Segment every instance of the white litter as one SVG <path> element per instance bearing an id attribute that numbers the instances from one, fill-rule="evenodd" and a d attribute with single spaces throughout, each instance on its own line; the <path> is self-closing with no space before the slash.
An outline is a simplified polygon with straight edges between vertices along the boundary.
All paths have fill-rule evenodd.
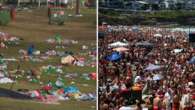
<path id="1" fill-rule="evenodd" d="M 14 81 L 9 78 L 5 77 L 0 79 L 0 84 L 2 84 L 13 83 Z"/>

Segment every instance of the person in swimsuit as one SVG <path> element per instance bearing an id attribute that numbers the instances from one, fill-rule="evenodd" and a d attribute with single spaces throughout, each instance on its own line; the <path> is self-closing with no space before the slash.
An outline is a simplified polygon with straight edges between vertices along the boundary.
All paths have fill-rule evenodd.
<path id="1" fill-rule="evenodd" d="M 154 98 L 153 105 L 153 110 L 159 110 L 160 108 L 160 96 L 158 95 Z"/>
<path id="2" fill-rule="evenodd" d="M 180 106 L 179 101 L 179 97 L 177 93 L 176 93 L 173 98 L 173 103 L 172 110 L 179 110 L 179 104 Z"/>

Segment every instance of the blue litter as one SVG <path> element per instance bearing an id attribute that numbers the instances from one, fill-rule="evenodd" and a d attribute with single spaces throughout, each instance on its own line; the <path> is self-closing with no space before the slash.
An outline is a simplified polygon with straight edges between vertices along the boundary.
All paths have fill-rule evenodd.
<path id="1" fill-rule="evenodd" d="M 78 93 L 79 91 L 79 89 L 77 87 L 73 86 L 69 86 L 65 88 L 64 89 L 64 93 Z"/>
<path id="2" fill-rule="evenodd" d="M 28 51 L 28 55 L 32 55 L 34 51 L 34 45 L 30 45 L 32 46 L 29 46 Z"/>
<path id="3" fill-rule="evenodd" d="M 116 61 L 121 59 L 121 55 L 117 52 L 113 52 L 112 54 L 106 57 L 106 60 L 111 61 Z"/>

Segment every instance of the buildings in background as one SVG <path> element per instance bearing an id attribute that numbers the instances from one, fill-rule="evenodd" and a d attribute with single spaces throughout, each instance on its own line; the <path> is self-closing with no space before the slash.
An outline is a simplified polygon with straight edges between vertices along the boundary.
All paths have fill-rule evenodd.
<path id="1" fill-rule="evenodd" d="M 129 9 L 136 10 L 155 10 L 172 9 L 195 9 L 195 0 L 99 0 L 99 5 L 100 7 L 117 8 Z"/>

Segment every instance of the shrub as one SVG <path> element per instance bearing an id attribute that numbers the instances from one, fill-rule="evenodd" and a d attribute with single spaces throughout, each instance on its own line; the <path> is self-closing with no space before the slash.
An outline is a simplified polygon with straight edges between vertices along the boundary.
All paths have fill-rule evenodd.
<path id="1" fill-rule="evenodd" d="M 7 11 L 3 10 L 5 11 L 0 11 L 0 25 L 3 25 L 4 26 L 8 24 L 11 20 L 9 11 Z"/>

